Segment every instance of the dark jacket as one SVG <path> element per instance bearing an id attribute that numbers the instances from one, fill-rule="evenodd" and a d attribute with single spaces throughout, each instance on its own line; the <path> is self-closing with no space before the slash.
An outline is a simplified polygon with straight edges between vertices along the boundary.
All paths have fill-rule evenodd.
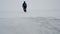
<path id="1" fill-rule="evenodd" d="M 27 7 L 27 5 L 25 1 L 24 2 L 22 6 L 25 10 Z"/>

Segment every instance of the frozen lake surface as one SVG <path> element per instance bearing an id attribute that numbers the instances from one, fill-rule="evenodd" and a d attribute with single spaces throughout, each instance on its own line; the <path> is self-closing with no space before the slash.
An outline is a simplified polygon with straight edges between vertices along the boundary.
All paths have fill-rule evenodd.
<path id="1" fill-rule="evenodd" d="M 60 34 L 60 19 L 52 18 L 40 17 L 17 17 L 15 18 L 0 18 L 0 34 Z"/>

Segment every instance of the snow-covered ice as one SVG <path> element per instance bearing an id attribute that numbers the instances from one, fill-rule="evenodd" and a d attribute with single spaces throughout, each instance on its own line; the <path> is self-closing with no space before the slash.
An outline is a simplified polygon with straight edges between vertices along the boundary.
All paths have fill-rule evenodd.
<path id="1" fill-rule="evenodd" d="M 22 4 L 24 0 L 0 0 L 0 34 L 60 34 L 60 0 L 25 0 L 28 6 L 27 8 L 27 12 L 25 14 L 22 7 Z M 56 18 L 55 19 L 55 17 L 56 17 Z M 58 20 L 58 18 L 59 18 L 59 19 Z"/>
<path id="2" fill-rule="evenodd" d="M 53 18 L 40 17 L 18 17 L 14 18 L 0 18 L 0 34 L 60 34 L 60 19 L 55 19 L 57 18 L 51 19 Z"/>

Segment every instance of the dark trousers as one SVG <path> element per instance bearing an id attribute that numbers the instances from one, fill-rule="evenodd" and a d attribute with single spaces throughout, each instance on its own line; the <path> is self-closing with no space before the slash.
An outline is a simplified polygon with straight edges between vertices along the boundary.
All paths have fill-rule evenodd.
<path id="1" fill-rule="evenodd" d="M 23 8 L 24 12 L 26 12 L 26 8 Z"/>

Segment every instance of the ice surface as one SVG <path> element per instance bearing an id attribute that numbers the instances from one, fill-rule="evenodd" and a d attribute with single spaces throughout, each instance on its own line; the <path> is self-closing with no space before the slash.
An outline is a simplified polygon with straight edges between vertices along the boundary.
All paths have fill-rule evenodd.
<path id="1" fill-rule="evenodd" d="M 52 19 L 41 17 L 34 17 L 36 18 L 30 17 L 26 17 L 22 18 L 0 18 L 0 34 L 60 34 L 60 19 Z"/>

